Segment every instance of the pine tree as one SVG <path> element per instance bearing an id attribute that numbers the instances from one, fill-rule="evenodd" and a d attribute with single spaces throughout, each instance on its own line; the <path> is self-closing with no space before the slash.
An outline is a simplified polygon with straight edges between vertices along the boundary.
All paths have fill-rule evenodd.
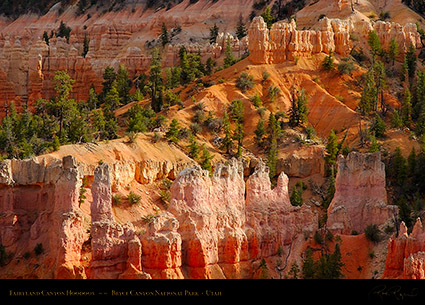
<path id="1" fill-rule="evenodd" d="M 107 66 L 104 71 L 103 76 L 104 81 L 102 83 L 102 87 L 103 85 L 102 91 L 99 96 L 102 101 L 106 95 L 110 90 L 112 86 L 117 77 L 117 76 L 113 67 Z"/>
<path id="2" fill-rule="evenodd" d="M 210 173 L 211 176 L 212 174 L 212 166 L 211 161 L 214 157 L 214 155 L 211 155 L 207 148 L 206 149 L 205 144 L 203 144 L 201 148 L 202 150 L 202 155 L 200 159 L 200 164 L 202 169 L 208 170 Z"/>
<path id="3" fill-rule="evenodd" d="M 416 48 L 412 45 L 414 44 L 410 44 L 406 53 L 404 62 L 405 66 L 407 69 L 408 75 L 411 81 L 414 77 L 416 72 L 417 63 Z"/>
<path id="4" fill-rule="evenodd" d="M 175 143 L 178 143 L 179 139 L 178 138 L 179 129 L 180 130 L 178 121 L 175 119 L 174 118 L 170 124 L 169 129 L 165 135 L 168 139 Z"/>
<path id="5" fill-rule="evenodd" d="M 307 122 L 308 109 L 307 105 L 308 101 L 308 99 L 303 88 L 300 94 L 297 98 L 295 95 L 295 88 L 293 88 L 292 99 L 292 105 L 289 111 L 289 124 L 292 126 L 299 126 Z"/>
<path id="6" fill-rule="evenodd" d="M 269 175 L 270 179 L 274 179 L 276 172 L 277 161 L 278 145 L 278 138 L 280 137 L 281 131 L 280 126 L 277 120 L 275 115 L 271 112 L 269 116 L 267 130 L 268 135 L 267 140 L 267 147 L 268 151 L 267 156 L 267 163 L 266 163 L 269 168 Z"/>
<path id="7" fill-rule="evenodd" d="M 332 70 L 334 67 L 334 57 L 332 49 L 329 53 L 330 54 L 326 56 L 323 61 L 322 64 L 323 69 L 328 70 Z"/>
<path id="8" fill-rule="evenodd" d="M 371 68 L 366 74 L 365 81 L 365 85 L 364 85 L 362 93 L 360 102 L 358 107 L 361 113 L 366 114 L 368 114 L 374 110 L 377 103 L 377 97 L 378 93 L 377 86 L 374 76 L 374 72 Z"/>
<path id="9" fill-rule="evenodd" d="M 273 22 L 274 18 L 271 15 L 271 11 L 270 7 L 266 7 L 265 11 L 261 14 L 261 16 L 266 24 L 268 29 L 271 29 Z"/>
<path id="10" fill-rule="evenodd" d="M 313 252 L 311 248 L 309 246 L 305 252 L 305 257 L 303 261 L 302 268 L 302 275 L 304 279 L 313 279 L 315 276 L 316 269 L 313 257 Z"/>
<path id="11" fill-rule="evenodd" d="M 389 57 L 392 61 L 392 66 L 394 66 L 395 61 L 397 57 L 399 54 L 399 46 L 395 38 L 391 39 L 391 40 L 388 53 Z"/>
<path id="12" fill-rule="evenodd" d="M 338 144 L 337 137 L 334 130 L 332 129 L 328 138 L 326 147 L 325 158 L 326 163 L 329 171 L 329 169 L 334 171 L 338 152 Z"/>
<path id="13" fill-rule="evenodd" d="M 264 143 L 264 136 L 266 132 L 263 119 L 261 118 L 260 118 L 257 124 L 257 127 L 255 131 L 254 130 L 255 136 L 255 140 L 257 144 L 258 147 L 263 147 Z"/>
<path id="14" fill-rule="evenodd" d="M 243 104 L 241 100 L 233 100 L 231 106 L 231 116 L 233 120 L 235 123 L 235 128 L 233 136 L 233 139 L 237 141 L 238 147 L 238 152 L 236 156 L 241 157 L 242 153 L 241 148 L 242 150 L 242 144 L 244 136 L 244 130 L 243 126 L 244 118 L 244 108 Z"/>
<path id="15" fill-rule="evenodd" d="M 409 127 L 410 127 L 411 121 L 412 110 L 411 99 L 411 95 L 410 90 L 406 87 L 404 94 L 402 109 L 401 115 L 402 113 L 402 119 L 404 126 Z"/>
<path id="16" fill-rule="evenodd" d="M 192 133 L 190 133 L 189 140 L 189 145 L 187 146 L 189 149 L 189 157 L 191 157 L 193 159 L 197 159 L 199 156 L 199 151 L 200 149 L 195 137 Z"/>
<path id="17" fill-rule="evenodd" d="M 227 111 L 225 111 L 223 117 L 223 129 L 225 137 L 223 139 L 221 144 L 221 148 L 225 150 L 227 154 L 232 154 L 233 142 L 231 134 L 231 129 L 229 117 Z"/>
<path id="18" fill-rule="evenodd" d="M 152 55 L 152 59 L 150 65 L 150 76 L 149 74 L 150 88 L 151 101 L 152 109 L 156 112 L 161 111 L 163 106 L 163 89 L 164 89 L 162 77 L 161 60 L 161 56 L 158 48 L 154 48 Z"/>
<path id="19" fill-rule="evenodd" d="M 381 138 L 385 137 L 386 127 L 385 121 L 383 120 L 379 114 L 376 114 L 375 118 L 372 124 L 371 129 L 374 133 L 377 138 Z"/>
<path id="20" fill-rule="evenodd" d="M 118 71 L 116 79 L 116 88 L 118 92 L 120 100 L 123 105 L 127 104 L 129 101 L 129 93 L 132 86 L 132 81 L 130 80 L 128 72 L 126 67 L 122 64 L 121 64 Z"/>
<path id="21" fill-rule="evenodd" d="M 245 25 L 243 21 L 242 14 L 241 14 L 238 21 L 236 31 L 236 36 L 237 36 L 239 40 L 246 36 L 247 34 L 247 30 Z"/>
<path id="22" fill-rule="evenodd" d="M 163 21 L 162 25 L 160 38 L 162 46 L 164 47 L 166 44 L 170 42 L 169 40 L 169 36 L 167 28 L 164 22 Z"/>
<path id="23" fill-rule="evenodd" d="M 225 54 L 224 63 L 224 68 L 227 68 L 233 65 L 235 62 L 236 61 L 233 55 L 232 47 L 231 46 L 231 42 L 229 38 L 228 38 L 226 42 Z"/>
<path id="24" fill-rule="evenodd" d="M 89 44 L 90 40 L 87 38 L 87 34 L 85 34 L 83 44 L 83 51 L 82 56 L 85 58 L 89 50 Z"/>
<path id="25" fill-rule="evenodd" d="M 382 46 L 380 42 L 379 38 L 375 30 L 373 30 L 369 32 L 368 37 L 368 43 L 371 51 L 372 57 L 372 62 L 373 64 L 376 56 L 382 53 Z"/>
<path id="26" fill-rule="evenodd" d="M 216 26 L 216 22 L 212 28 L 210 28 L 210 33 L 209 40 L 211 44 L 212 44 L 216 43 L 216 39 L 218 35 L 219 29 L 217 25 Z"/>
<path id="27" fill-rule="evenodd" d="M 46 43 L 49 47 L 49 37 L 47 32 L 45 30 L 43 34 L 43 39 Z"/>

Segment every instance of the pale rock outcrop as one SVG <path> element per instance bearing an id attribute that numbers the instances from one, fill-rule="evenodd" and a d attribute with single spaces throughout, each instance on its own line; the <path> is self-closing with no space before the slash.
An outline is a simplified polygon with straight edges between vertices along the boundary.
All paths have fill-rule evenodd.
<path id="1" fill-rule="evenodd" d="M 387 205 L 387 196 L 385 186 L 385 167 L 381 159 L 380 153 L 364 154 L 353 152 L 346 157 L 340 155 L 338 158 L 337 173 L 335 181 L 335 193 L 327 212 L 328 214 L 327 226 L 332 232 L 336 232 L 344 234 L 351 234 L 352 231 L 363 232 L 367 225 L 374 224 L 381 225 L 393 219 L 397 213 L 397 206 Z"/>
<path id="2" fill-rule="evenodd" d="M 80 267 L 80 256 L 83 243 L 87 237 L 83 224 L 83 214 L 79 207 L 78 202 L 81 184 L 81 175 L 76 165 L 76 160 L 71 156 L 67 156 L 60 160 L 56 160 L 46 165 L 44 158 L 40 162 L 35 159 L 21 160 L 7 160 L 1 163 L 1 178 L 2 186 L 0 192 L 0 243 L 6 247 L 6 251 L 20 255 L 31 250 L 38 244 L 42 244 L 44 251 L 40 256 L 40 266 L 30 277 L 53 278 L 85 278 L 84 270 Z"/>
<path id="3" fill-rule="evenodd" d="M 347 56 L 351 49 L 350 30 L 351 24 L 347 21 L 343 21 L 335 19 L 322 18 L 318 24 L 318 30 L 297 30 L 295 19 L 288 23 L 283 21 L 273 24 L 269 32 L 266 24 L 261 16 L 254 18 L 249 29 L 249 41 L 248 48 L 250 52 L 249 58 L 254 64 L 275 63 L 281 63 L 287 60 L 293 60 L 297 57 L 307 57 L 322 52 L 327 53 L 333 51 L 342 56 Z"/>
<path id="4" fill-rule="evenodd" d="M 219 164 L 211 178 L 208 172 L 196 167 L 183 170 L 178 176 L 171 188 L 171 201 L 168 211 L 176 217 L 180 225 L 177 231 L 180 235 L 182 240 L 182 266 L 187 272 L 188 278 L 250 278 L 252 273 L 250 261 L 272 256 L 295 240 L 310 234 L 317 228 L 317 216 L 308 206 L 294 207 L 290 204 L 287 184 L 288 179 L 284 172 L 280 175 L 277 186 L 272 190 L 267 168 L 263 162 L 259 162 L 255 172 L 249 178 L 245 186 L 243 175 L 243 164 L 233 158 L 228 164 Z"/>
<path id="5" fill-rule="evenodd" d="M 142 239 L 143 252 L 142 255 L 142 263 L 144 270 L 150 274 L 154 278 L 168 278 L 166 279 L 184 278 L 181 268 L 182 262 L 182 240 L 180 234 L 178 233 L 179 223 L 175 217 L 170 212 L 166 212 L 159 215 L 155 216 L 149 224 L 148 237 Z"/>
<path id="6" fill-rule="evenodd" d="M 279 175 L 277 184 L 272 190 L 267 168 L 262 162 L 257 165 L 256 171 L 248 178 L 246 185 L 246 217 L 245 232 L 248 238 L 250 259 L 265 257 L 275 255 L 282 246 L 288 245 L 294 241 L 298 236 L 308 235 L 317 230 L 317 216 L 308 206 L 296 207 L 292 206 L 289 199 L 288 184 L 288 178 L 284 172 Z"/>
<path id="7" fill-rule="evenodd" d="M 314 54 L 322 52 L 328 54 L 332 51 L 344 57 L 349 55 L 353 46 L 350 34 L 354 33 L 358 34 L 362 41 L 367 41 L 368 35 L 371 30 L 375 30 L 379 38 L 384 49 L 388 49 L 392 39 L 398 42 L 400 49 L 400 53 L 405 53 L 411 43 L 416 49 L 421 47 L 421 40 L 415 24 L 410 24 L 402 25 L 392 22 L 377 21 L 376 23 L 371 23 L 367 21 L 357 21 L 323 18 L 318 21 L 313 30 L 298 30 L 295 20 L 289 22 L 281 21 L 273 24 L 269 31 L 262 17 L 254 17 L 249 29 L 249 39 L 248 48 L 250 52 L 249 58 L 254 64 L 275 63 L 280 63 L 300 57 L 309 57 Z"/>
<path id="8" fill-rule="evenodd" d="M 92 186 L 93 201 L 91 207 L 91 215 L 92 219 L 91 228 L 91 236 L 92 258 L 88 272 L 89 278 L 107 278 L 111 279 L 122 278 L 150 278 L 150 276 L 141 270 L 141 243 L 136 234 L 134 226 L 130 223 L 120 224 L 115 221 L 112 212 L 112 198 L 110 172 L 109 165 L 105 163 L 98 166 L 94 174 L 94 180 Z"/>
<path id="9" fill-rule="evenodd" d="M 171 198 L 169 210 L 176 217 L 180 224 L 178 231 L 182 239 L 182 264 L 186 266 L 189 278 L 210 278 L 239 277 L 233 273 L 240 269 L 234 265 L 247 258 L 247 242 L 243 227 L 245 220 L 245 211 L 244 192 L 245 188 L 242 165 L 233 159 L 229 165 L 219 164 L 212 178 L 209 173 L 198 166 L 181 171 L 171 188 Z M 223 269 L 219 267 L 220 264 L 231 265 Z M 227 270 L 232 270 L 231 274 L 225 274 Z"/>
<path id="10" fill-rule="evenodd" d="M 424 279 L 425 279 L 425 230 L 419 217 L 418 218 L 410 234 L 407 233 L 407 229 L 403 221 L 398 232 L 398 236 L 393 236 L 388 243 L 388 250 L 385 265 L 385 270 L 382 278 Z"/>

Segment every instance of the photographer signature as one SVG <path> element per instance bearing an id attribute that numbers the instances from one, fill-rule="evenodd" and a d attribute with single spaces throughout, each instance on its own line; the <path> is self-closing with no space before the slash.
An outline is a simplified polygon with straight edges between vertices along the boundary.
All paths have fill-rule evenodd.
<path id="1" fill-rule="evenodd" d="M 409 298 L 413 298 L 418 296 L 419 292 L 417 288 L 412 288 L 409 290 L 405 289 L 400 286 L 392 286 L 388 287 L 385 285 L 378 285 L 370 291 L 369 296 L 378 296 L 381 300 L 381 301 L 385 298 L 392 298 L 398 301 L 405 300 L 403 299 Z"/>

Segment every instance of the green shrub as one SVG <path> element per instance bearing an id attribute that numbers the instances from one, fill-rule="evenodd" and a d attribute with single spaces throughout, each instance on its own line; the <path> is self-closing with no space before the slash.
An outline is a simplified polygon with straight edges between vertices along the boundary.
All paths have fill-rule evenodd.
<path id="1" fill-rule="evenodd" d="M 131 192 L 129 193 L 127 198 L 130 204 L 132 205 L 136 204 L 140 204 L 141 200 L 141 196 L 137 194 L 136 195 L 133 191 L 129 191 Z"/>
<path id="2" fill-rule="evenodd" d="M 41 255 L 44 251 L 44 249 L 42 243 L 39 243 L 35 246 L 34 251 L 35 255 L 37 256 Z"/>
<path id="3" fill-rule="evenodd" d="M 114 194 L 112 197 L 112 203 L 115 207 L 116 206 L 120 205 L 122 200 L 122 196 L 119 194 Z"/>
<path id="4" fill-rule="evenodd" d="M 367 239 L 372 242 L 377 243 L 382 240 L 381 232 L 377 225 L 375 224 L 371 225 L 369 225 L 365 228 L 364 232 Z"/>
<path id="5" fill-rule="evenodd" d="M 248 90 L 253 88 L 254 86 L 255 85 L 253 76 L 248 74 L 247 72 L 242 72 L 238 78 L 236 80 L 236 87 L 238 88 L 244 93 Z"/>

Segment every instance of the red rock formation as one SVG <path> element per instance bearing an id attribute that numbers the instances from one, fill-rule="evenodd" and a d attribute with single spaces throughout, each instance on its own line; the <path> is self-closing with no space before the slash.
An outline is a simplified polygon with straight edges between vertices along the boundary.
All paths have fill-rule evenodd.
<path id="1" fill-rule="evenodd" d="M 358 232 L 363 232 L 367 225 L 374 224 L 381 225 L 394 218 L 397 212 L 397 206 L 387 205 L 387 198 L 385 186 L 385 169 L 384 164 L 381 160 L 380 153 L 367 154 L 363 154 L 352 152 L 346 158 L 340 155 L 338 159 L 338 163 L 337 174 L 335 182 L 335 194 L 331 203 L 328 209 L 328 218 L 327 223 L 328 227 L 331 231 L 349 235 L 354 230 Z"/>
<path id="2" fill-rule="evenodd" d="M 383 278 L 423 279 L 425 279 L 425 232 L 420 218 L 418 218 L 411 233 L 407 235 L 407 229 L 403 221 L 401 224 L 397 237 L 392 237 L 388 244 L 388 250 Z"/>
<path id="3" fill-rule="evenodd" d="M 150 278 L 150 276 L 141 270 L 141 243 L 135 232 L 134 226 L 130 223 L 120 224 L 115 221 L 112 212 L 112 198 L 110 172 L 108 164 L 104 163 L 96 168 L 94 175 L 94 180 L 92 186 L 93 201 L 91 205 L 91 236 L 92 258 L 88 272 L 88 278 L 97 279 L 138 278 Z"/>

